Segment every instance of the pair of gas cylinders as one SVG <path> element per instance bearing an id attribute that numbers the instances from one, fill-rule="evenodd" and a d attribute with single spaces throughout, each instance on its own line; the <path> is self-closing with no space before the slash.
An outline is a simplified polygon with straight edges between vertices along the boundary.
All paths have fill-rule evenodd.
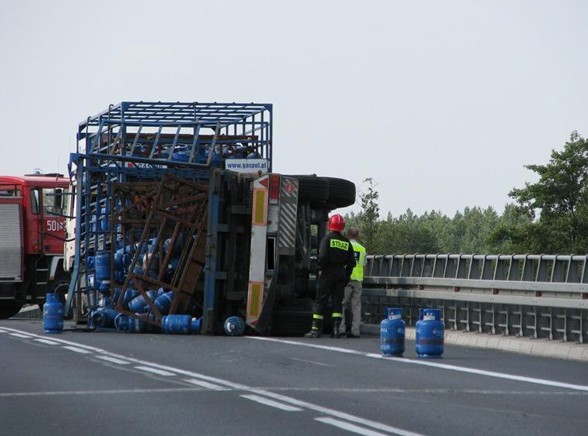
<path id="1" fill-rule="evenodd" d="M 441 319 L 441 309 L 421 309 L 419 312 L 419 320 L 416 324 L 416 333 L 415 337 L 416 347 L 416 352 L 418 357 L 426 358 L 441 357 L 444 350 L 444 325 Z M 380 323 L 380 347 L 381 351 L 384 356 L 402 356 L 405 350 L 405 323 L 402 319 L 402 308 L 386 308 L 386 318 Z"/>

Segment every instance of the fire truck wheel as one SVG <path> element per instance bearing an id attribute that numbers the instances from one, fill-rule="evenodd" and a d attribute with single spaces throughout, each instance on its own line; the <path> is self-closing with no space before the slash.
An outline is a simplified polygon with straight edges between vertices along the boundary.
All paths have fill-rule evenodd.
<path id="1" fill-rule="evenodd" d="M 23 303 L 21 302 L 10 300 L 12 301 L 4 301 L 0 302 L 0 319 L 6 319 L 10 318 L 20 312 L 21 308 L 23 307 Z"/>

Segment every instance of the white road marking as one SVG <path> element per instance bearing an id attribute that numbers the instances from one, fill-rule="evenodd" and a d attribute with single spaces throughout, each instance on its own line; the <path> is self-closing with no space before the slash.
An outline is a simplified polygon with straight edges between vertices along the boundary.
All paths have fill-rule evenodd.
<path id="1" fill-rule="evenodd" d="M 59 345 L 59 343 L 51 340 L 40 338 L 36 338 L 38 339 L 33 339 L 37 342 L 43 343 L 49 345 Z"/>
<path id="2" fill-rule="evenodd" d="M 113 363 L 124 365 L 127 365 L 131 363 L 128 361 L 104 355 L 100 355 L 95 357 L 98 359 L 99 359 Z"/>
<path id="3" fill-rule="evenodd" d="M 272 391 L 273 392 L 324 392 L 335 393 L 339 392 L 362 393 L 380 393 L 403 394 L 446 394 L 450 395 L 463 394 L 488 395 L 510 395 L 517 396 L 530 395 L 534 396 L 541 395 L 541 396 L 548 395 L 556 396 L 560 395 L 571 396 L 588 396 L 588 392 L 564 390 L 539 391 L 535 390 L 515 391 L 497 390 L 459 389 L 410 389 L 388 388 L 345 388 L 329 387 L 325 388 L 307 387 L 267 387 L 257 386 L 256 389 Z"/>
<path id="4" fill-rule="evenodd" d="M 201 390 L 194 388 L 157 388 L 152 389 L 131 389 L 109 390 L 98 390 L 76 391 L 56 391 L 34 392 L 22 392 L 0 393 L 0 398 L 13 397 L 55 396 L 66 395 L 100 395 L 131 394 L 160 393 L 189 392 L 196 392 Z"/>
<path id="5" fill-rule="evenodd" d="M 184 379 L 184 381 L 192 384 L 206 388 L 211 390 L 220 391 L 228 391 L 232 389 L 228 388 L 210 383 L 203 381 L 195 379 Z"/>
<path id="6" fill-rule="evenodd" d="M 300 408 L 287 405 L 256 395 L 239 395 L 242 397 L 259 403 L 286 411 L 302 411 L 302 409 Z"/>
<path id="7" fill-rule="evenodd" d="M 407 435 L 415 436 L 419 433 L 414 433 L 378 422 L 369 420 L 343 412 L 310 403 L 267 391 L 250 388 L 249 390 L 258 394 L 273 398 L 280 401 L 304 408 L 316 411 L 322 414 L 329 415 L 352 422 L 380 430 L 395 434 L 409 436 Z"/>
<path id="8" fill-rule="evenodd" d="M 91 354 L 91 351 L 81 348 L 77 346 L 64 346 L 61 348 L 64 348 L 80 354 Z"/>
<path id="9" fill-rule="evenodd" d="M 327 424 L 332 425 L 341 429 L 354 433 L 366 436 L 386 436 L 387 434 L 374 431 L 355 425 L 351 424 L 347 422 L 328 417 L 319 417 L 314 420 Z"/>
<path id="10" fill-rule="evenodd" d="M 175 376 L 176 374 L 172 372 L 155 368 L 148 366 L 135 366 L 134 368 L 139 370 L 144 371 L 163 376 Z"/>
<path id="11" fill-rule="evenodd" d="M 328 415 L 391 433 L 406 435 L 417 435 L 417 433 L 412 433 L 378 422 L 369 420 L 349 414 L 332 409 L 301 401 L 289 397 L 264 390 L 206 375 L 185 370 L 125 356 L 107 351 L 103 349 L 60 339 L 55 339 L 60 343 L 82 348 L 101 355 L 107 355 L 113 357 L 127 360 L 140 365 L 146 365 L 166 371 L 174 372 L 176 374 L 207 381 L 234 389 L 240 390 L 276 399 L 282 402 L 289 403 L 297 407 L 305 408 L 316 411 L 324 415 Z M 349 353 L 359 353 L 352 350 L 348 350 L 342 349 Z M 7 329 L 16 332 L 20 331 L 12 329 Z M 33 336 L 42 337 L 37 335 L 30 335 Z"/>
<path id="12" fill-rule="evenodd" d="M 414 360 L 405 358 L 387 357 L 374 353 L 369 353 L 337 347 L 327 346 L 273 338 L 252 336 L 250 339 L 273 342 L 312 348 L 322 349 L 330 351 L 341 352 L 365 357 L 381 359 L 397 363 L 410 364 L 433 367 L 441 369 L 449 370 L 480 375 L 529 383 L 562 388 L 584 391 L 588 392 L 588 385 L 579 385 L 529 377 L 496 372 L 458 366 L 423 360 Z"/>
<path id="13" fill-rule="evenodd" d="M 16 333 L 8 333 L 12 336 L 25 339 L 29 339 L 33 337 L 32 336 L 24 334 Z"/>

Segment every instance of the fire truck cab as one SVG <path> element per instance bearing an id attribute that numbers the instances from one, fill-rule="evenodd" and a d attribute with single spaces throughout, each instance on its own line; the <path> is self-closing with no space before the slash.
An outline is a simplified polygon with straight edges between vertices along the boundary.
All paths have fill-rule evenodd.
<path id="1" fill-rule="evenodd" d="M 65 234 L 64 227 L 65 221 L 64 210 L 69 181 L 60 174 L 34 174 L 20 177 L 14 176 L 0 176 L 0 259 L 0 319 L 8 318 L 18 313 L 25 303 L 43 305 L 47 292 L 57 292 L 64 296 L 67 292 L 70 275 L 63 270 L 63 251 Z"/>

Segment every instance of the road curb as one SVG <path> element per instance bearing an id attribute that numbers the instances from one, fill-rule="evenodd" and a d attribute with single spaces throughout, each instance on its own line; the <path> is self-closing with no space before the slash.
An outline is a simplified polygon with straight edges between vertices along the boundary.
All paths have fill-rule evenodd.
<path id="1" fill-rule="evenodd" d="M 493 349 L 523 354 L 562 359 L 588 362 L 588 344 L 566 342 L 552 341 L 544 339 L 537 339 L 521 337 L 490 335 L 492 334 L 461 331 L 446 331 L 444 339 L 445 344 L 450 344 L 467 347 Z M 365 334 L 380 336 L 380 326 L 375 324 L 361 324 L 361 332 Z M 407 327 L 405 331 L 405 338 L 408 340 L 415 340 L 415 327 Z"/>

